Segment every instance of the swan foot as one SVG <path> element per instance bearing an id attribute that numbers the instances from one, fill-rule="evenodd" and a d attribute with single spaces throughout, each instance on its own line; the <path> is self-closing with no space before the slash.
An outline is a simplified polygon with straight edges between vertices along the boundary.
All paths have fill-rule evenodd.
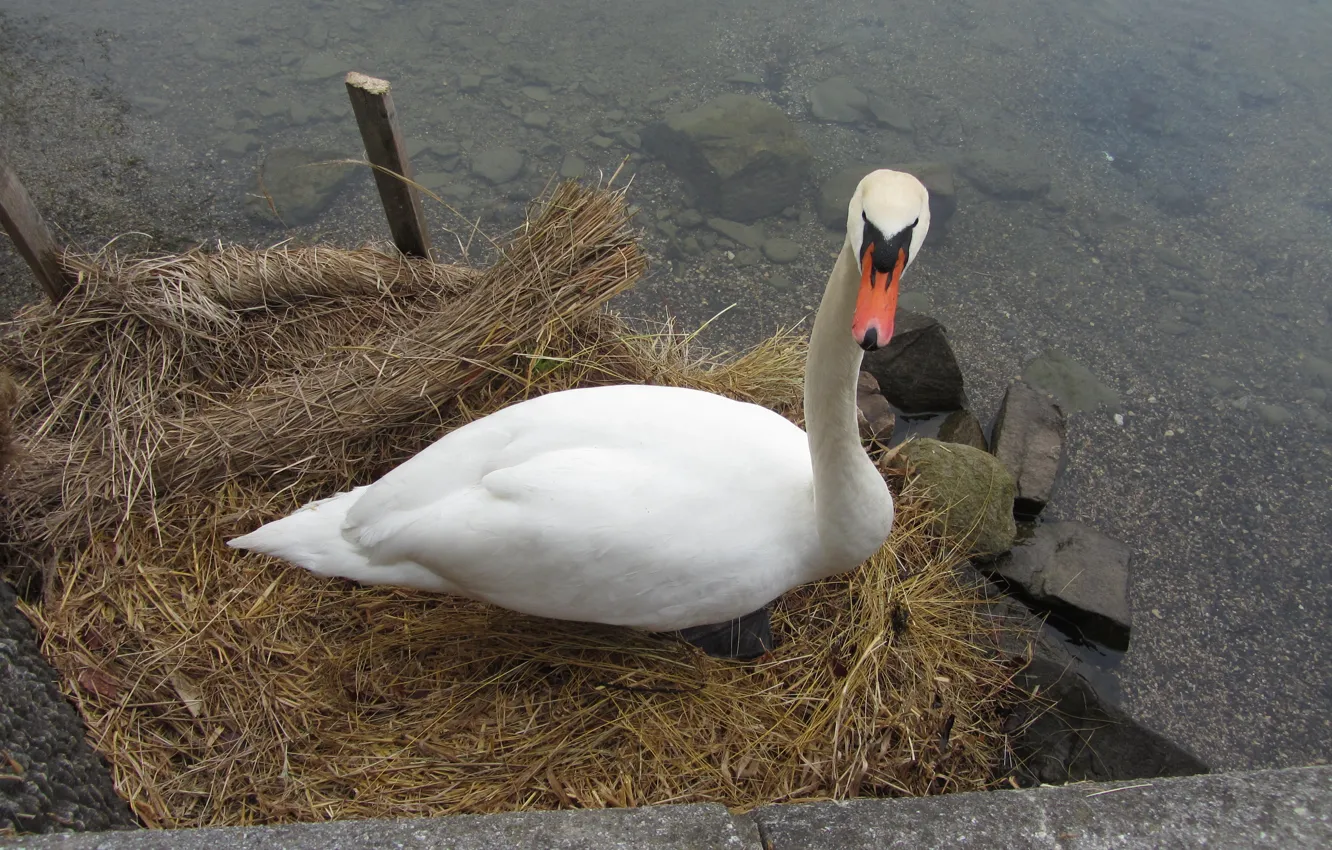
<path id="1" fill-rule="evenodd" d="M 771 650 L 774 645 L 770 620 L 770 610 L 767 606 L 736 619 L 722 623 L 697 626 L 679 630 L 678 635 L 687 642 L 701 649 L 710 656 L 739 660 L 752 660 L 760 657 Z"/>

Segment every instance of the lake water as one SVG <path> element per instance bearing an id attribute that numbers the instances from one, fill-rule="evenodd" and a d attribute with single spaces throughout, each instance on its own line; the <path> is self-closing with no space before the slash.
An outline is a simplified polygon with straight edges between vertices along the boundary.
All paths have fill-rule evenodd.
<path id="1" fill-rule="evenodd" d="M 426 202 L 437 245 L 454 255 L 468 219 L 498 233 L 563 168 L 593 177 L 629 163 L 653 272 L 619 307 L 644 316 L 674 315 L 691 327 L 733 304 L 709 341 L 736 345 L 809 316 L 842 236 L 817 220 L 819 185 L 847 165 L 943 161 L 955 170 L 957 213 L 932 235 L 903 285 L 912 305 L 944 321 L 966 374 L 972 408 L 984 423 L 1030 359 L 1053 347 L 1089 368 L 1119 401 L 1072 417 L 1067 470 L 1048 515 L 1090 523 L 1134 547 L 1134 637 L 1117 674 L 1127 710 L 1220 768 L 1324 761 L 1332 748 L 1332 606 L 1327 589 L 1332 538 L 1332 290 L 1327 283 L 1332 241 L 1332 3 L 1093 0 L 964 3 L 559 0 L 545 3 L 352 0 L 76 3 L 69 0 L 8 0 L 0 14 L 1 142 L 43 210 L 77 242 L 91 248 L 129 230 L 123 248 L 175 247 L 218 238 L 256 244 L 291 238 L 349 244 L 388 237 L 369 174 L 359 171 L 313 220 L 284 229 L 265 221 L 254 174 L 270 153 L 292 146 L 354 158 L 362 153 L 341 76 L 350 69 L 389 79 L 418 174 L 456 210 Z M 816 152 L 813 177 L 788 210 L 762 219 L 765 236 L 796 243 L 782 263 L 689 225 L 690 195 L 677 175 L 639 148 L 644 125 L 727 92 L 754 96 L 781 108 Z M 844 78 L 877 104 L 846 124 L 815 119 L 808 94 L 831 78 Z M 10 307 L 34 293 L 8 246 L 0 250 L 0 282 Z M 522 156 L 518 176 L 495 185 L 476 165 L 506 147 Z"/>

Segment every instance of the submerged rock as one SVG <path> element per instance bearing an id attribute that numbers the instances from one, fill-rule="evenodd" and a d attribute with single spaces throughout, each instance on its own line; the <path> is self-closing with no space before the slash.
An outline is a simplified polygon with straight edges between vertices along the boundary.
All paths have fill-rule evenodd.
<path id="1" fill-rule="evenodd" d="M 662 160 L 688 183 L 705 207 L 729 219 L 747 223 L 778 212 L 800 200 L 813 159 L 810 147 L 798 134 L 794 125 L 779 108 L 750 95 L 725 94 L 689 112 L 674 114 L 645 129 L 642 139 L 645 149 Z"/>
<path id="2" fill-rule="evenodd" d="M 870 373 L 862 371 L 859 376 L 856 393 L 858 420 L 862 440 L 874 440 L 886 445 L 891 441 L 896 423 L 895 415 L 887 399 L 881 394 L 877 380 Z"/>
<path id="3" fill-rule="evenodd" d="M 274 149 L 263 163 L 257 192 L 247 197 L 246 202 L 250 214 L 263 219 L 272 220 L 274 207 L 279 218 L 287 226 L 304 225 L 316 221 L 355 174 L 355 166 L 340 161 L 347 157 L 335 151 L 291 147 Z"/>
<path id="4" fill-rule="evenodd" d="M 492 184 L 498 185 L 513 181 L 521 172 L 524 165 L 524 157 L 517 149 L 510 147 L 500 147 L 479 153 L 472 157 L 471 169 L 474 174 Z"/>
<path id="5" fill-rule="evenodd" d="M 971 155 L 962 164 L 964 174 L 975 187 L 984 193 L 1000 200 L 1034 200 L 1050 190 L 1050 173 L 1035 162 L 1035 152 L 1021 152 L 1013 150 L 988 150 Z"/>
<path id="6" fill-rule="evenodd" d="M 1131 615 L 1128 598 L 1128 579 L 1132 553 L 1128 546 L 1081 522 L 1056 522 L 1038 526 L 1032 538 L 996 561 L 993 567 L 995 573 L 1020 587 L 1037 603 L 1059 609 L 1071 609 L 1080 615 L 1088 637 L 1115 648 L 1126 649 L 1131 625 Z"/>
<path id="7" fill-rule="evenodd" d="M 1009 386 L 996 419 L 992 434 L 992 451 L 1014 477 L 1016 484 L 1015 513 L 1026 518 L 1035 518 L 1051 499 L 1062 459 L 1066 429 L 1065 415 L 1051 397 L 1017 380 Z"/>
<path id="8" fill-rule="evenodd" d="M 903 469 L 921 485 L 929 498 L 940 511 L 935 527 L 938 532 L 976 556 L 989 556 L 1007 552 L 1012 546 L 1017 532 L 1012 510 L 1014 483 L 1008 471 L 990 454 L 966 445 L 946 443 L 931 439 L 914 439 L 902 444 L 892 462 L 894 468 Z"/>
<path id="9" fill-rule="evenodd" d="M 888 346 L 865 355 L 863 368 L 877 379 L 884 396 L 905 413 L 941 412 L 963 409 L 966 405 L 963 377 L 942 325 L 932 317 L 899 309 L 893 337 Z"/>
<path id="10" fill-rule="evenodd" d="M 833 77 L 817 85 L 808 93 L 807 97 L 812 115 L 820 121 L 840 123 L 854 123 L 863 120 L 869 107 L 868 97 L 848 79 L 841 77 Z"/>
<path id="11" fill-rule="evenodd" d="M 1066 413 L 1091 411 L 1104 404 L 1111 413 L 1120 412 L 1119 395 L 1095 377 L 1089 369 L 1060 351 L 1049 349 L 1028 363 L 1022 374 L 1022 379 L 1031 386 L 1045 391 L 1055 396 Z"/>

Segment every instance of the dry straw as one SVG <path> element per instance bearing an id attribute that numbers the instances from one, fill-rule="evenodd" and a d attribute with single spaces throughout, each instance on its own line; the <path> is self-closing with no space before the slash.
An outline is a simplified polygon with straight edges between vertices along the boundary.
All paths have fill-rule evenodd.
<path id="1" fill-rule="evenodd" d="M 510 239 L 487 271 L 456 268 L 369 250 L 223 250 L 144 260 L 105 255 L 69 258 L 80 284 L 60 307 L 35 306 L 20 316 L 2 345 L 22 393 L 13 420 L 22 453 L 6 493 L 12 550 L 48 570 L 44 598 L 25 607 L 124 794 L 146 824 L 161 827 L 701 801 L 743 808 L 767 802 L 980 789 L 997 783 L 1008 740 L 1001 730 L 1013 674 L 978 598 L 953 573 L 962 555 L 931 535 L 929 509 L 906 492 L 890 544 L 861 571 L 790 592 L 773 614 L 781 647 L 755 664 L 716 661 L 668 637 L 530 618 L 464 600 L 322 579 L 290 566 L 227 549 L 222 542 L 309 499 L 372 479 L 449 428 L 525 396 L 572 386 L 621 381 L 692 385 L 769 405 L 798 420 L 804 341 L 784 333 L 725 363 L 697 358 L 673 328 L 634 330 L 602 308 L 645 270 L 620 193 L 565 184 Z"/>

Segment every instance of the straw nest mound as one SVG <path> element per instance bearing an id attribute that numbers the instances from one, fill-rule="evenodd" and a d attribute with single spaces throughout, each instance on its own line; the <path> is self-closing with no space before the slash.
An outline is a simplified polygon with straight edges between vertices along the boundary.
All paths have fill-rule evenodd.
<path id="1" fill-rule="evenodd" d="M 696 359 L 673 329 L 637 333 L 603 306 L 645 271 L 620 192 L 560 186 L 481 270 L 436 264 L 369 249 L 222 250 L 140 260 L 104 255 L 67 257 L 80 282 L 59 308 L 37 305 L 20 315 L 1 344 L 20 391 L 12 419 L 20 456 L 8 474 L 5 498 L 11 556 L 43 570 L 45 591 L 25 608 L 123 793 L 146 824 L 162 827 L 716 800 L 741 809 L 766 802 L 979 789 L 998 782 L 1008 740 L 1001 728 L 1014 665 L 996 650 L 995 627 L 951 569 L 963 557 L 930 535 L 928 509 L 906 492 L 891 542 L 866 568 L 788 593 L 773 613 L 780 648 L 755 664 L 715 660 L 669 637 L 526 617 L 465 600 L 319 578 L 289 565 L 227 549 L 223 541 L 314 498 L 371 480 L 451 428 L 525 396 L 573 386 L 621 381 L 689 385 L 768 405 L 798 420 L 804 342 L 782 334 L 725 363 Z"/>

